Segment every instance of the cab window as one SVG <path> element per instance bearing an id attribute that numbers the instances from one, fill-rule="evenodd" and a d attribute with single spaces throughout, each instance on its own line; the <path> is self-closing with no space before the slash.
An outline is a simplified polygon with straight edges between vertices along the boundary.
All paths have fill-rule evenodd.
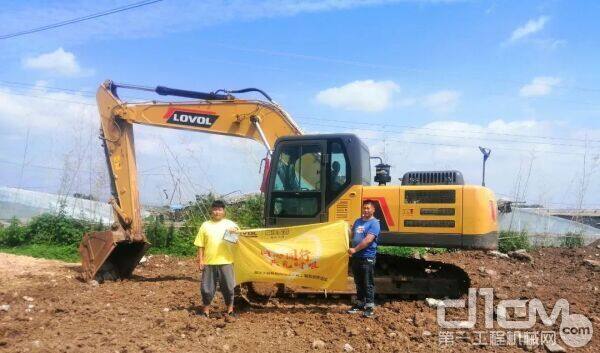
<path id="1" fill-rule="evenodd" d="M 361 150 L 361 154 L 362 176 L 362 184 L 367 186 L 371 184 L 371 173 L 370 156 L 369 152 L 366 148 L 362 147 Z"/>
<path id="2" fill-rule="evenodd" d="M 283 148 L 280 154 L 276 171 L 276 175 L 274 187 L 273 191 L 320 191 L 321 187 L 321 149 L 319 145 L 291 145 Z"/>
<path id="3" fill-rule="evenodd" d="M 319 198 L 312 195 L 279 195 L 278 197 L 274 197 L 272 203 L 272 214 L 276 217 L 314 217 L 319 211 Z"/>
<path id="4" fill-rule="evenodd" d="M 323 152 L 320 144 L 302 144 L 300 145 L 289 145 L 282 147 L 277 161 L 277 165 L 275 169 L 275 177 L 271 202 L 271 215 L 277 217 L 314 217 L 320 212 L 321 204 L 321 179 L 322 173 L 321 169 L 322 157 Z"/>
<path id="5" fill-rule="evenodd" d="M 328 202 L 334 199 L 344 190 L 349 183 L 350 167 L 349 161 L 341 142 L 336 141 L 329 143 L 330 162 L 328 163 L 327 180 L 327 202 Z"/>

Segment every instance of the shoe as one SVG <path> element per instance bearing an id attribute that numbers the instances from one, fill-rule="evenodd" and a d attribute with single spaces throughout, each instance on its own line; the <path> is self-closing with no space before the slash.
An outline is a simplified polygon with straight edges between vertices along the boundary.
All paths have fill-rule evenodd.
<path id="1" fill-rule="evenodd" d="M 237 319 L 237 314 L 234 312 L 228 312 L 230 313 L 226 313 L 224 321 L 227 323 L 232 323 L 236 321 Z"/>
<path id="2" fill-rule="evenodd" d="M 356 314 L 362 312 L 364 309 L 364 307 L 358 305 L 354 305 L 353 307 L 346 311 L 346 313 L 351 314 Z"/>
<path id="3" fill-rule="evenodd" d="M 202 312 L 201 315 L 203 318 L 210 319 L 210 314 L 206 312 Z"/>
<path id="4" fill-rule="evenodd" d="M 367 318 L 371 318 L 375 317 L 374 311 L 373 308 L 365 308 L 365 309 L 363 313 L 363 317 Z"/>

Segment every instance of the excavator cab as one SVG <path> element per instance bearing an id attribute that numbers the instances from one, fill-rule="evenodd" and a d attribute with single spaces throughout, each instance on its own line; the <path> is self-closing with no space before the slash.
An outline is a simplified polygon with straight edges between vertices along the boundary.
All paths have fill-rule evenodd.
<path id="1" fill-rule="evenodd" d="M 268 186 L 266 190 L 265 214 L 267 227 L 274 227 L 325 222 L 329 219 L 328 205 L 341 196 L 346 190 L 356 185 L 370 185 L 370 168 L 369 153 L 367 148 L 358 137 L 352 134 L 324 134 L 320 135 L 288 136 L 279 138 L 276 143 L 272 158 L 271 169 Z"/>

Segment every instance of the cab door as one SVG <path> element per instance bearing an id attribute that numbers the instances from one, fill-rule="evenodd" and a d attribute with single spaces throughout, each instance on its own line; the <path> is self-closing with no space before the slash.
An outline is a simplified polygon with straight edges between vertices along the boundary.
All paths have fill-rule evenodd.
<path id="1" fill-rule="evenodd" d="M 266 200 L 267 218 L 267 227 L 273 227 L 317 223 L 327 221 L 327 211 L 325 205 L 325 189 L 326 181 L 324 170 L 327 162 L 326 153 L 326 142 L 322 140 L 293 140 L 280 143 L 274 153 L 270 179 L 270 185 Z"/>
<path id="2" fill-rule="evenodd" d="M 328 147 L 328 158 L 325 175 L 327 180 L 325 198 L 326 206 L 328 209 L 328 221 L 345 220 L 350 226 L 361 214 L 361 205 L 363 186 L 360 180 L 352 180 L 353 169 L 358 169 L 358 165 L 353 165 L 350 157 L 342 139 L 340 138 L 332 138 L 327 141 Z M 369 161 L 367 156 L 367 162 Z"/>

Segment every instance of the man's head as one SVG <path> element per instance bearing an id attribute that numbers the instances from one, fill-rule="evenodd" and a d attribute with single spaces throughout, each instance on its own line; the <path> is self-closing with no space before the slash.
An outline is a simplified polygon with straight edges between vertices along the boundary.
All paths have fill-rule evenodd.
<path id="1" fill-rule="evenodd" d="M 334 161 L 332 164 L 332 168 L 333 172 L 334 175 L 338 175 L 341 167 L 339 162 L 338 161 Z"/>
<path id="2" fill-rule="evenodd" d="M 216 200 L 212 202 L 211 207 L 211 219 L 214 221 L 218 221 L 224 218 L 225 216 L 225 203 L 220 200 Z"/>
<path id="3" fill-rule="evenodd" d="M 365 219 L 369 219 L 374 216 L 375 210 L 375 203 L 371 200 L 364 200 L 362 206 L 362 218 Z"/>

